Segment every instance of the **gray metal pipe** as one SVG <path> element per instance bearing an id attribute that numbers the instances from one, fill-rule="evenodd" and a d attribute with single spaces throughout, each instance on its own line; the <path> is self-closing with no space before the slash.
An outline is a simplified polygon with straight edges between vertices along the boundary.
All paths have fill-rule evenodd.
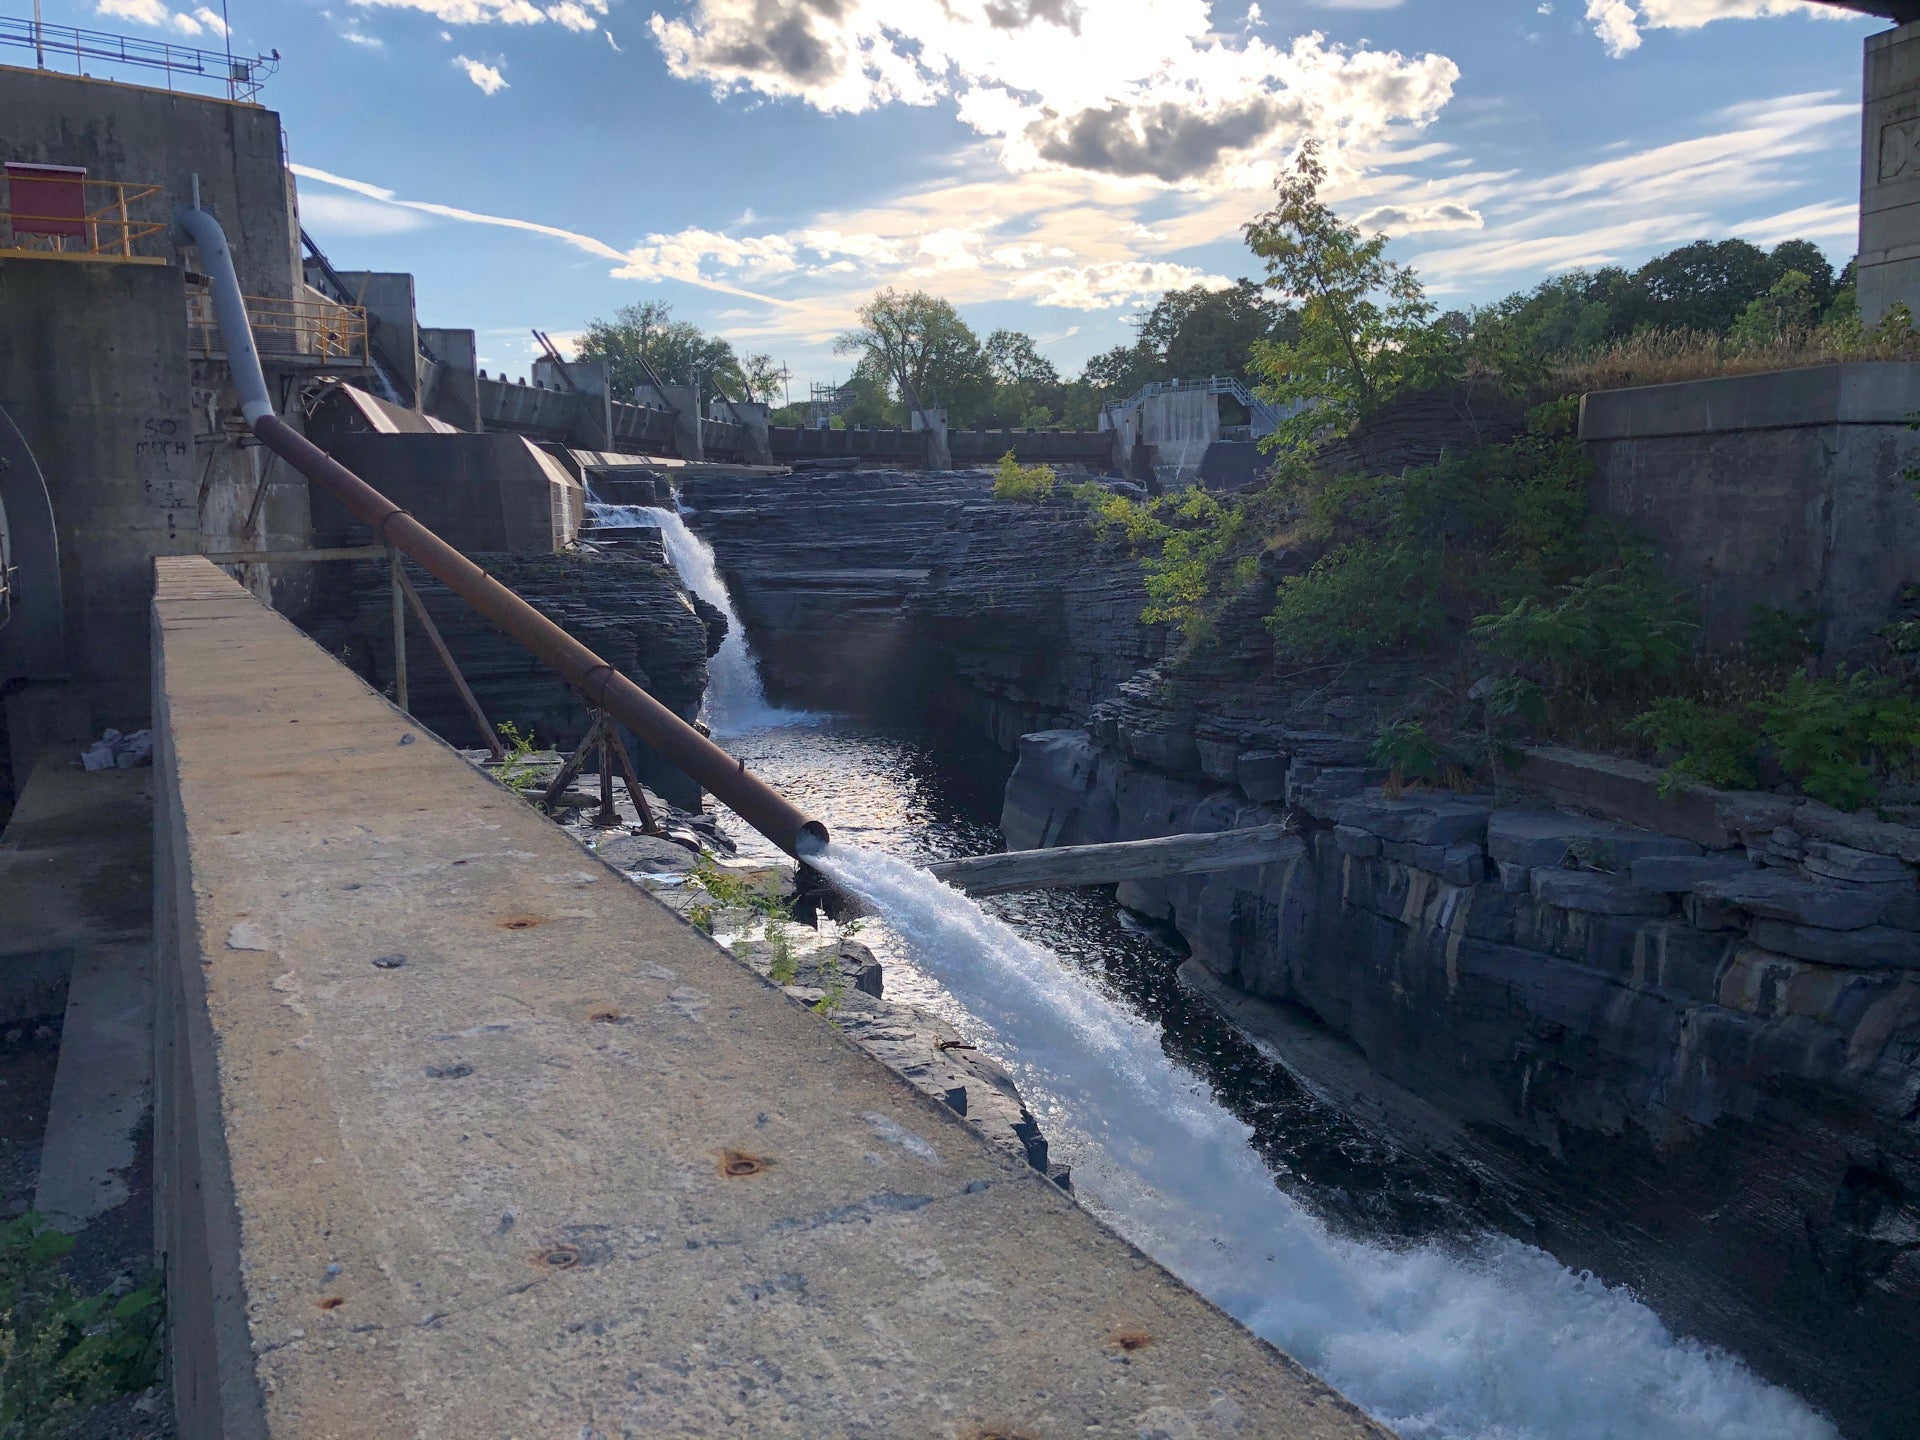
<path id="1" fill-rule="evenodd" d="M 828 831 L 615 668 L 472 561 L 289 426 L 273 412 L 224 235 L 206 212 L 182 206 L 175 214 L 179 236 L 199 247 L 203 266 L 211 280 L 219 323 L 244 413 L 259 440 L 373 529 L 378 538 L 416 561 L 504 633 L 552 667 L 592 705 L 609 713 L 786 852 L 803 859 L 826 848 Z"/>

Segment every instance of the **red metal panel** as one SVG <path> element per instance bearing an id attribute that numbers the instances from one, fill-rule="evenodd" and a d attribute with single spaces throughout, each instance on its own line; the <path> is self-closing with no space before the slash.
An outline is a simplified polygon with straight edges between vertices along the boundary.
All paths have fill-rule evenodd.
<path id="1" fill-rule="evenodd" d="M 85 187 L 85 168 L 10 162 L 4 165 L 10 193 L 8 208 L 14 233 L 87 239 Z"/>

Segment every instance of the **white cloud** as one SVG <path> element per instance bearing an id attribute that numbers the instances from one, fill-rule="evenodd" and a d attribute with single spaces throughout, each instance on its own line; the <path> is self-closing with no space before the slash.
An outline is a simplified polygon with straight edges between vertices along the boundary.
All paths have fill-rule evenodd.
<path id="1" fill-rule="evenodd" d="M 1109 309 L 1128 302 L 1143 303 L 1157 299 L 1165 290 L 1201 284 L 1211 289 L 1225 289 L 1232 281 L 1185 265 L 1163 262 L 1127 261 L 1075 266 L 1057 266 L 1016 278 L 1009 287 L 1014 294 L 1042 305 L 1085 310 Z"/>
<path id="2" fill-rule="evenodd" d="M 301 223 L 322 234 L 369 236 L 402 233 L 422 228 L 430 222 L 417 212 L 403 207 L 356 196 L 319 193 L 300 197 Z"/>
<path id="3" fill-rule="evenodd" d="M 202 4 L 189 11 L 173 11 L 160 0 L 98 0 L 95 7 L 98 14 L 156 28 L 165 28 L 183 36 L 192 37 L 207 35 L 218 37 L 226 34 L 226 26 L 217 12 Z"/>
<path id="4" fill-rule="evenodd" d="M 1227 37 L 1213 31 L 1207 0 L 695 0 L 685 19 L 654 16 L 649 25 L 672 73 L 727 93 L 742 91 L 801 101 L 823 111 L 857 113 L 892 104 L 929 105 L 949 100 L 963 123 L 995 141 L 1006 168 L 1094 171 L 1165 185 L 1263 184 L 1299 139 L 1313 133 L 1336 145 L 1377 140 L 1395 127 L 1427 124 L 1450 97 L 1459 69 L 1444 57 L 1341 47 L 1312 32 L 1279 49 L 1256 36 Z"/>
<path id="5" fill-rule="evenodd" d="M 1641 46 L 1643 30 L 1672 29 L 1696 29 L 1720 19 L 1748 19 L 1795 14 L 1831 19 L 1858 18 L 1835 6 L 1813 3 L 1809 0 L 1587 0 L 1586 17 L 1612 57 L 1619 58 Z"/>
<path id="6" fill-rule="evenodd" d="M 348 42 L 365 48 L 376 49 L 385 49 L 385 42 L 379 38 L 365 34 L 353 29 L 349 29 L 340 33 L 340 38 Z"/>
<path id="7" fill-rule="evenodd" d="M 455 56 L 452 63 L 466 74 L 470 81 L 486 95 L 491 96 L 509 87 L 500 70 L 494 66 L 462 55 Z"/>
<path id="8" fill-rule="evenodd" d="M 1850 243 L 1857 239 L 1859 228 L 1859 206 L 1854 199 L 1811 204 L 1734 225 L 1731 233 L 1767 246 L 1792 238 L 1823 239 Z"/>
<path id="9" fill-rule="evenodd" d="M 608 10 L 608 0 L 564 0 L 543 8 L 524 0 L 352 0 L 353 4 L 367 8 L 391 8 L 409 10 L 429 15 L 448 25 L 532 25 L 549 22 L 580 32 L 593 31 L 597 22 L 592 17 L 604 17 Z"/>
<path id="10" fill-rule="evenodd" d="M 1430 231 L 1484 228 L 1483 214 L 1470 206 L 1452 201 L 1439 201 L 1425 204 L 1391 204 L 1374 208 L 1356 217 L 1353 223 L 1366 233 L 1382 231 L 1395 235 Z"/>
<path id="11" fill-rule="evenodd" d="M 1708 132 L 1659 146 L 1608 154 L 1603 160 L 1538 177 L 1449 175 L 1447 192 L 1486 216 L 1484 238 L 1434 247 L 1412 257 L 1422 275 L 1440 291 L 1505 278 L 1508 283 L 1531 284 L 1544 273 L 1627 261 L 1664 247 L 1733 232 L 1767 243 L 1799 235 L 1832 240 L 1852 233 L 1838 205 L 1811 205 L 1741 224 L 1759 199 L 1786 191 L 1800 182 L 1795 163 L 1826 154 L 1858 124 L 1858 106 L 1827 92 L 1785 96 L 1738 105 L 1712 116 Z"/>

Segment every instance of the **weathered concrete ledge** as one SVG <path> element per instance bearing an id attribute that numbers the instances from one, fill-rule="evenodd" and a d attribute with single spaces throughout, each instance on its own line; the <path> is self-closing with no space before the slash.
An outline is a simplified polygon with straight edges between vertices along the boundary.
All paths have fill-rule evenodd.
<path id="1" fill-rule="evenodd" d="M 1350 1406 L 1112 1234 L 1037 1174 L 997 1151 L 611 871 L 410 722 L 204 561 L 160 560 L 155 608 L 160 1013 L 157 1205 L 173 1310 L 171 1347 L 182 1434 L 229 1436 L 1077 1436 L 1089 1433 L 1342 1437 L 1382 1434 Z"/>

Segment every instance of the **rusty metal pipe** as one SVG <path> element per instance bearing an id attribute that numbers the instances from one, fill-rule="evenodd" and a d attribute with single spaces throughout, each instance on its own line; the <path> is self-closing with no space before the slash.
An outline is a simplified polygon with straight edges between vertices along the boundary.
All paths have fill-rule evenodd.
<path id="1" fill-rule="evenodd" d="M 593 651 L 280 419 L 270 414 L 253 422 L 259 440 L 373 529 L 378 538 L 412 558 L 495 626 L 553 668 L 593 707 L 606 711 L 786 852 L 800 859 L 828 843 L 827 827 L 804 813 Z"/>
<path id="2" fill-rule="evenodd" d="M 373 529 L 378 540 L 408 555 L 507 635 L 557 671 L 593 707 L 607 712 L 787 853 L 803 859 L 824 849 L 829 839 L 826 826 L 808 816 L 602 658 L 284 422 L 273 411 L 223 232 L 210 213 L 183 205 L 174 212 L 180 238 L 196 245 L 212 284 L 216 312 L 244 416 L 261 442 Z"/>

